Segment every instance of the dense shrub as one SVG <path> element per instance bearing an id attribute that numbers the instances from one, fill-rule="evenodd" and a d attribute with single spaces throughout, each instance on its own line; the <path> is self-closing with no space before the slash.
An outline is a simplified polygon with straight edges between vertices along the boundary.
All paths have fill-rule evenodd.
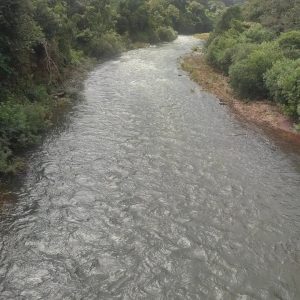
<path id="1" fill-rule="evenodd" d="M 265 41 L 269 41 L 274 38 L 274 34 L 268 30 L 263 28 L 260 24 L 255 23 L 251 23 L 251 24 L 238 21 L 239 20 L 232 20 L 230 29 L 222 33 L 217 35 L 208 45 L 206 50 L 207 58 L 208 62 L 222 71 L 226 74 L 228 74 L 229 68 L 233 63 L 239 60 L 245 58 L 249 54 L 256 48 L 256 44 L 259 44 Z"/>
<path id="2" fill-rule="evenodd" d="M 282 33 L 279 38 L 278 40 L 279 44 L 287 58 L 295 59 L 300 58 L 300 31 L 289 31 L 291 32 Z"/>
<path id="3" fill-rule="evenodd" d="M 234 48 L 238 43 L 238 37 L 237 33 L 233 33 L 233 32 L 228 31 L 223 34 L 216 37 L 211 43 L 208 47 L 206 51 L 206 56 L 207 60 L 210 64 L 226 73 L 228 72 L 229 68 L 232 63 L 233 50 Z"/>
<path id="4" fill-rule="evenodd" d="M 269 0 L 265 1 L 257 0 L 249 0 L 243 8 L 243 17 L 239 7 L 228 8 L 218 22 L 214 31 L 211 35 L 206 46 L 206 59 L 212 65 L 225 73 L 229 74 L 231 86 L 241 96 L 249 99 L 253 98 L 260 99 L 268 97 L 283 106 L 286 113 L 299 121 L 300 109 L 300 33 L 299 17 L 300 5 L 294 1 Z"/>
<path id="5" fill-rule="evenodd" d="M 93 37 L 89 45 L 89 49 L 88 50 L 90 55 L 99 58 L 103 56 L 115 55 L 116 54 L 122 51 L 123 47 L 123 42 L 121 36 L 114 32 L 108 32 L 104 34 L 100 37 L 94 38 Z"/>
<path id="6" fill-rule="evenodd" d="M 0 173 L 3 172 L 8 172 L 10 168 L 9 167 L 10 163 L 9 162 L 9 158 L 10 158 L 12 153 L 8 147 L 4 145 L 4 141 L 2 140 L 0 140 Z"/>
<path id="7" fill-rule="evenodd" d="M 40 102 L 49 100 L 50 102 L 49 95 L 45 86 L 41 85 L 31 85 L 23 89 L 24 94 L 27 98 L 29 100 L 32 102 Z"/>
<path id="8" fill-rule="evenodd" d="M 215 29 L 215 33 L 218 34 L 219 34 L 226 31 L 230 29 L 234 20 L 242 20 L 242 12 L 240 7 L 238 6 L 232 6 L 234 7 L 230 7 L 224 12 L 219 20 L 216 25 Z"/>
<path id="9" fill-rule="evenodd" d="M 12 149 L 17 149 L 29 146 L 38 142 L 40 137 L 40 133 L 45 130 L 48 124 L 47 121 L 47 109 L 45 105 L 34 103 L 27 102 L 25 103 L 19 103 L 15 101 L 11 100 L 0 104 L 0 139 L 5 143 L 6 147 L 10 147 Z M 0 150 L 4 151 L 3 149 Z"/>
<path id="10" fill-rule="evenodd" d="M 71 64 L 74 65 L 80 65 L 84 60 L 84 52 L 79 50 L 71 49 L 70 53 L 71 59 Z"/>
<path id="11" fill-rule="evenodd" d="M 230 78 L 230 82 L 235 91 L 237 91 L 241 96 L 249 98 L 259 98 L 266 97 L 268 93 L 264 80 L 264 74 L 272 67 L 273 63 L 282 58 L 283 55 L 277 43 L 273 42 L 274 43 L 268 42 L 270 43 L 264 43 L 259 46 L 253 51 L 244 59 L 238 61 L 230 67 L 229 74 Z"/>
<path id="12" fill-rule="evenodd" d="M 175 32 L 173 28 L 169 27 L 159 27 L 157 30 L 157 34 L 159 38 L 160 41 L 172 41 L 177 38 L 177 33 Z"/>
<path id="13" fill-rule="evenodd" d="M 299 119 L 300 115 L 300 59 L 296 60 L 282 59 L 284 60 L 277 61 L 271 69 L 266 72 L 265 78 L 266 86 L 269 90 L 270 94 L 275 101 L 283 105 L 287 114 L 288 114 Z"/>
<path id="14" fill-rule="evenodd" d="M 248 0 L 245 5 L 243 9 L 244 14 L 249 20 L 261 23 L 263 26 L 268 28 L 277 33 L 284 31 L 293 30 L 300 30 L 300 6 L 298 0 Z"/>
<path id="15" fill-rule="evenodd" d="M 247 30 L 244 31 L 242 35 L 242 40 L 243 38 L 245 42 L 254 43 L 260 43 L 264 42 L 271 41 L 275 38 L 275 34 L 271 31 L 263 27 L 261 24 L 257 23 L 252 23 Z"/>
<path id="16" fill-rule="evenodd" d="M 27 102 L 23 103 L 19 103 L 14 99 L 8 100 L 10 101 L 0 103 L 0 173 L 13 172 L 20 166 L 20 161 L 16 160 L 13 155 L 17 151 L 38 143 L 41 138 L 41 134 L 49 125 L 49 116 L 47 104 L 40 104 Z"/>
<path id="17" fill-rule="evenodd" d="M 216 38 L 232 28 L 234 23 L 238 23 L 236 22 L 242 20 L 242 16 L 240 7 L 236 6 L 235 7 L 231 7 L 226 9 L 223 14 L 220 15 L 218 19 L 215 26 L 214 30 L 210 34 L 209 38 L 207 42 L 206 47 L 208 47 L 214 40 Z"/>
<path id="18" fill-rule="evenodd" d="M 232 55 L 231 59 L 232 63 L 233 64 L 239 61 L 248 57 L 251 53 L 257 49 L 257 44 L 251 43 L 237 43 L 232 49 Z"/>
<path id="19" fill-rule="evenodd" d="M 4 77 L 8 77 L 13 71 L 11 67 L 10 68 L 9 59 L 10 61 L 9 57 L 1 53 L 1 50 L 0 53 L 0 76 L 6 78 Z M 1 43 L 1 39 L 0 41 Z"/>

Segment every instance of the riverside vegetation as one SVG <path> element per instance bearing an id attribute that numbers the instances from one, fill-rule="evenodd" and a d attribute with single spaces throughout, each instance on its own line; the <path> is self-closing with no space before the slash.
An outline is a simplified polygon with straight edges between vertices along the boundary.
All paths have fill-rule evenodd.
<path id="1" fill-rule="evenodd" d="M 248 102 L 267 99 L 277 105 L 292 121 L 296 130 L 300 128 L 299 124 L 300 118 L 300 1 L 268 0 L 264 1 L 248 0 L 243 5 L 230 7 L 223 13 L 209 37 L 204 50 L 204 55 L 206 63 L 227 77 L 234 92 L 239 98 L 244 99 Z M 191 70 L 193 66 L 192 62 L 186 60 L 186 68 Z M 198 58 L 198 63 L 202 64 L 203 60 Z M 280 118 L 280 114 L 276 114 L 275 118 Z M 221 80 L 226 89 L 226 84 Z M 248 114 L 244 111 L 242 115 Z M 273 119 L 270 123 L 277 121 Z M 249 111 L 249 115 L 254 112 Z"/>
<path id="2" fill-rule="evenodd" d="M 235 1 L 203 0 L 186 1 L 178 0 L 68 0 L 0 0 L 0 154 L 0 173 L 13 173 L 19 170 L 23 162 L 17 158 L 21 151 L 39 142 L 44 131 L 50 126 L 58 101 L 52 96 L 58 94 L 64 80 L 71 70 L 84 64 L 88 58 L 100 58 L 116 54 L 126 49 L 131 48 L 134 43 L 154 43 L 174 40 L 178 33 L 190 33 L 210 31 L 220 12 L 224 10 L 225 6 Z"/>

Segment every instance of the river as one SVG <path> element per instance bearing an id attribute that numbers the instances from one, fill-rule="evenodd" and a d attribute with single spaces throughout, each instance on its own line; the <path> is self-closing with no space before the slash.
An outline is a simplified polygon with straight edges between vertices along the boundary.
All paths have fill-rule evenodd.
<path id="1" fill-rule="evenodd" d="M 89 74 L 85 82 L 82 97 L 67 116 L 64 124 L 48 136 L 41 147 L 30 155 L 31 166 L 17 194 L 17 201 L 2 207 L 0 219 L 0 299 L 223 299 L 300 299 L 300 155 L 278 145 L 259 130 L 241 122 L 211 95 L 204 92 L 180 69 L 178 59 L 200 42 L 191 37 L 180 36 L 175 42 L 154 47 L 130 51 L 98 66 Z"/>

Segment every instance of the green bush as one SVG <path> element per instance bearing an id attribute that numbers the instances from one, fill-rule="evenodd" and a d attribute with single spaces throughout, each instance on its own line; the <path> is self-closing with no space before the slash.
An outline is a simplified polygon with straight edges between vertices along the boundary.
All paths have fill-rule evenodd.
<path id="1" fill-rule="evenodd" d="M 72 48 L 70 52 L 71 60 L 71 64 L 74 65 L 80 65 L 84 59 L 84 55 L 83 51 L 73 49 Z"/>
<path id="2" fill-rule="evenodd" d="M 0 138 L 4 141 L 6 141 L 6 145 L 11 149 L 15 149 L 15 150 L 35 144 L 39 141 L 41 132 L 45 130 L 49 123 L 47 121 L 47 108 L 43 105 L 36 103 L 18 103 L 12 100 L 0 104 Z"/>
<path id="3" fill-rule="evenodd" d="M 9 148 L 7 145 L 6 141 L 0 138 L 0 175 L 7 174 L 9 173 L 14 174 L 23 169 L 24 167 L 24 162 L 19 158 L 13 155 L 13 153 Z"/>
<path id="4" fill-rule="evenodd" d="M 271 41 L 275 38 L 275 34 L 269 30 L 263 27 L 261 24 L 257 23 L 251 23 L 249 28 L 242 33 L 242 37 L 245 41 L 246 42 L 251 43 L 255 43 L 259 44 L 263 42 L 266 42 Z"/>
<path id="5" fill-rule="evenodd" d="M 20 103 L 14 98 L 11 97 L 11 99 L 5 102 L 0 103 L 0 173 L 14 172 L 19 168 L 22 163 L 17 159 L 15 157 L 16 152 L 27 147 L 38 143 L 41 139 L 41 135 L 50 124 L 48 107 L 46 104 L 26 102 Z"/>
<path id="6" fill-rule="evenodd" d="M 251 53 L 257 49 L 257 44 L 251 43 L 237 43 L 232 49 L 232 55 L 231 60 L 233 64 L 248 57 Z"/>
<path id="7" fill-rule="evenodd" d="M 8 171 L 10 167 L 9 159 L 10 159 L 12 153 L 11 152 L 8 147 L 3 144 L 6 142 L 0 139 L 0 173 L 3 173 Z"/>
<path id="8" fill-rule="evenodd" d="M 227 8 L 227 9 L 223 14 L 217 23 L 215 28 L 215 32 L 218 34 L 226 31 L 230 29 L 232 25 L 232 22 L 236 20 L 242 20 L 242 12 L 240 7 L 238 6 L 234 6 Z"/>
<path id="9" fill-rule="evenodd" d="M 244 58 L 248 55 L 256 48 L 256 44 L 259 44 L 265 41 L 269 41 L 274 38 L 274 34 L 268 30 L 263 28 L 260 24 L 254 23 L 250 23 L 242 22 L 238 20 L 231 20 L 231 28 L 223 33 L 219 34 L 214 33 L 214 37 L 211 41 L 207 46 L 206 52 L 206 56 L 209 63 L 216 67 L 228 75 L 229 68 L 233 63 L 239 60 Z"/>
<path id="10" fill-rule="evenodd" d="M 238 44 L 238 34 L 234 32 L 230 31 L 228 31 L 223 34 L 216 37 L 211 43 L 206 50 L 206 57 L 208 62 L 215 67 L 226 73 L 228 72 L 229 67 L 232 63 L 232 59 L 233 51 L 234 47 Z"/>
<path id="11" fill-rule="evenodd" d="M 12 74 L 13 70 L 11 68 L 9 64 L 9 57 L 5 55 L 0 52 L 0 76 L 2 75 L 4 77 L 9 75 Z M 1 38 L 0 40 L 1 42 Z"/>
<path id="12" fill-rule="evenodd" d="M 271 69 L 266 72 L 265 79 L 266 85 L 269 90 L 270 94 L 276 102 L 283 105 L 287 114 L 294 117 L 299 119 L 300 115 L 300 59 L 296 60 L 285 59 L 277 61 Z"/>
<path id="13" fill-rule="evenodd" d="M 282 33 L 278 39 L 278 42 L 284 53 L 287 58 L 295 59 L 300 58 L 300 32 L 299 30 L 297 31 L 293 31 Z"/>
<path id="14" fill-rule="evenodd" d="M 177 38 L 177 34 L 174 30 L 173 28 L 169 27 L 159 27 L 156 31 L 160 41 L 165 41 L 167 42 L 175 40 Z"/>
<path id="15" fill-rule="evenodd" d="M 135 32 L 135 33 L 131 35 L 131 38 L 132 42 L 137 43 L 135 42 L 145 43 L 149 43 L 149 42 L 153 43 L 157 43 L 159 42 L 159 38 L 157 32 L 148 30 L 148 31 L 139 32 Z"/>
<path id="16" fill-rule="evenodd" d="M 103 56 L 109 56 L 117 54 L 121 52 L 123 48 L 123 42 L 121 36 L 116 33 L 113 31 L 105 33 L 100 37 L 96 37 L 92 39 L 89 46 L 89 51 L 91 55 L 97 58 L 99 58 Z"/>
<path id="17" fill-rule="evenodd" d="M 24 94 L 30 101 L 35 102 L 45 102 L 49 99 L 49 95 L 45 86 L 41 85 L 31 85 L 24 90 Z"/>
<path id="18" fill-rule="evenodd" d="M 241 27 L 242 23 L 242 16 L 240 7 L 236 6 L 232 7 L 230 7 L 226 9 L 224 13 L 220 16 L 216 23 L 214 31 L 211 33 L 207 42 L 207 47 L 219 36 L 231 29 L 236 29 L 236 27 Z"/>
<path id="19" fill-rule="evenodd" d="M 231 66 L 229 70 L 230 82 L 232 86 L 237 93 L 243 97 L 252 98 L 260 98 L 268 96 L 268 91 L 265 85 L 264 79 L 264 75 L 272 66 L 276 61 L 283 58 L 283 55 L 277 43 L 273 42 L 268 42 L 260 45 L 245 58 L 236 62 Z"/>

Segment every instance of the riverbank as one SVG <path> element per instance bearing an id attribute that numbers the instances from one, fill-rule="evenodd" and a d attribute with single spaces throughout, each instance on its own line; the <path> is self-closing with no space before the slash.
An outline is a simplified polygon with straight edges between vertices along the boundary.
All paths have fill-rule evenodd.
<path id="1" fill-rule="evenodd" d="M 115 54 L 107 55 L 97 59 L 89 56 L 83 56 L 75 63 L 65 67 L 61 71 L 51 83 L 46 83 L 38 84 L 33 81 L 30 88 L 30 94 L 34 94 L 34 101 L 25 95 L 23 90 L 18 91 L 17 85 L 11 99 L 14 101 L 3 101 L 0 108 L 0 123 L 4 129 L 0 133 L 0 142 L 3 142 L 0 146 L 0 184 L 7 176 L 16 175 L 26 170 L 27 164 L 25 157 L 27 151 L 40 144 L 44 136 L 57 124 L 57 120 L 62 118 L 66 110 L 72 107 L 73 98 L 77 95 L 86 73 L 94 66 L 124 52 L 136 49 L 150 47 L 151 43 L 141 42 L 128 42 L 122 51 Z M 21 123 L 14 121 L 16 119 L 22 119 Z M 40 77 L 47 76 L 41 72 Z M 1 133 L 5 139 L 1 141 Z M 14 140 L 14 145 L 11 145 L 11 140 Z M 14 117 L 11 116 L 14 110 Z M 10 130 L 7 133 L 6 127 Z M 22 99 L 22 101 L 17 101 L 17 99 Z"/>
<path id="2" fill-rule="evenodd" d="M 53 83 L 39 85 L 35 83 L 31 83 L 30 91 L 34 94 L 36 100 L 32 102 L 22 90 L 20 91 L 16 88 L 15 94 L 12 94 L 12 100 L 1 102 L 0 121 L 2 127 L 0 132 L 3 144 L 0 147 L 0 183 L 9 175 L 14 175 L 24 171 L 27 165 L 25 157 L 28 150 L 33 148 L 41 143 L 45 135 L 55 126 L 66 110 L 70 108 L 75 97 L 81 86 L 86 73 L 96 64 L 96 60 L 89 58 L 85 58 L 76 64 L 66 67 L 60 75 L 59 79 Z"/>
<path id="3" fill-rule="evenodd" d="M 229 78 L 225 76 L 220 72 L 212 67 L 206 62 L 205 57 L 201 49 L 198 48 L 190 54 L 184 57 L 182 63 L 182 68 L 190 74 L 191 79 L 198 83 L 202 89 L 215 95 L 219 100 L 221 105 L 228 105 L 233 112 L 240 118 L 247 121 L 255 124 L 267 130 L 280 137 L 296 143 L 300 145 L 300 134 L 297 132 L 291 119 L 284 115 L 280 108 L 275 104 L 267 100 L 259 101 L 249 101 L 237 97 L 229 84 Z"/>
<path id="4" fill-rule="evenodd" d="M 84 57 L 78 64 L 70 66 L 64 70 L 64 73 L 59 84 L 54 88 L 52 93 L 47 96 L 49 101 L 46 107 L 47 111 L 47 118 L 43 121 L 47 125 L 45 129 L 38 134 L 39 142 L 19 150 L 17 153 L 13 153 L 10 158 L 10 165 L 7 165 L 7 169 L 3 169 L 3 161 L 1 155 L 1 147 L 0 150 L 0 208 L 6 203 L 11 201 L 14 199 L 13 194 L 11 191 L 11 185 L 14 185 L 14 181 L 25 173 L 28 167 L 29 162 L 27 156 L 28 152 L 35 147 L 40 145 L 45 136 L 47 136 L 64 118 L 64 117 L 73 106 L 77 98 L 87 74 L 90 71 L 98 64 L 100 64 L 107 60 L 111 59 L 114 55 L 99 59 L 95 59 L 88 57 Z M 151 43 L 137 42 L 127 44 L 127 48 L 123 50 L 123 52 L 143 48 L 147 48 L 151 46 Z"/>
<path id="5" fill-rule="evenodd" d="M 10 164 L 5 165 L 2 157 L 0 157 L 0 181 L 0 209 L 4 203 L 12 201 L 13 197 L 11 186 L 14 185 L 16 180 L 26 172 L 29 163 L 28 158 L 28 153 L 33 149 L 41 144 L 46 135 L 53 130 L 57 126 L 72 107 L 78 96 L 78 91 L 82 88 L 82 84 L 87 73 L 96 65 L 97 61 L 86 57 L 81 63 L 76 66 L 71 66 L 64 71 L 64 75 L 61 82 L 48 96 L 49 104 L 43 102 L 38 105 L 44 106 L 47 116 L 44 120 L 44 124 L 36 124 L 43 129 L 38 134 L 36 143 L 33 144 L 20 149 L 15 153 L 11 153 L 9 160 Z M 8 167 L 5 170 L 4 167 Z"/>

